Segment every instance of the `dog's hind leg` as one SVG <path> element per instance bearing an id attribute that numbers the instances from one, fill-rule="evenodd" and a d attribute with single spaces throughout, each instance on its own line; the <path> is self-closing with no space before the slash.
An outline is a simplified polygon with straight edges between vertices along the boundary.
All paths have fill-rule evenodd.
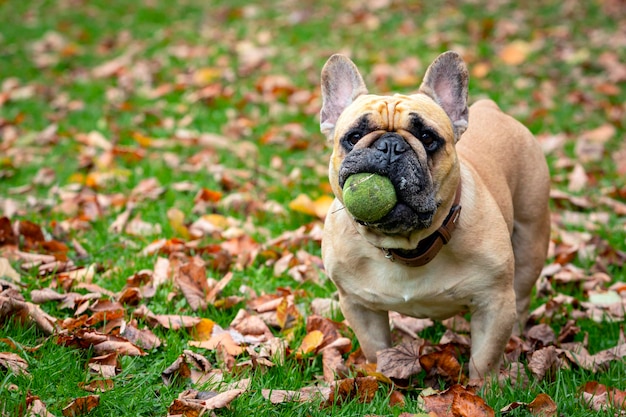
<path id="1" fill-rule="evenodd" d="M 514 287 L 516 298 L 517 321 L 513 332 L 518 335 L 523 332 L 528 316 L 532 290 L 540 274 L 545 262 L 549 242 L 550 228 L 550 215 L 545 201 L 545 208 L 535 213 L 524 213 L 521 219 L 515 218 L 512 240 L 515 262 L 515 268 Z"/>

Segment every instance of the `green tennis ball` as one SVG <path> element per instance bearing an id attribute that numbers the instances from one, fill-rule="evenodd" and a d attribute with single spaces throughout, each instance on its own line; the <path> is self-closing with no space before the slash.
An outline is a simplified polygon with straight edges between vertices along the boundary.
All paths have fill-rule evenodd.
<path id="1" fill-rule="evenodd" d="M 392 208 L 396 205 L 397 199 L 394 186 L 388 177 L 370 173 L 358 173 L 347 178 L 343 188 L 343 199 L 346 209 L 358 220 L 365 222 L 374 222 L 380 219 L 390 212 Z"/>

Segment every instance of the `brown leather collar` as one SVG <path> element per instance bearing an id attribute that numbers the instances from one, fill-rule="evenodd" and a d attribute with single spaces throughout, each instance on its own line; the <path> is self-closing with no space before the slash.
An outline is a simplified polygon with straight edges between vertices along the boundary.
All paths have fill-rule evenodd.
<path id="1" fill-rule="evenodd" d="M 460 198 L 461 200 L 461 182 L 459 182 L 453 204 L 448 215 L 441 226 L 432 234 L 420 241 L 415 249 L 410 250 L 381 248 L 387 258 L 393 262 L 397 262 L 412 267 L 417 267 L 422 266 L 432 261 L 444 245 L 448 243 L 451 238 L 461 211 Z"/>

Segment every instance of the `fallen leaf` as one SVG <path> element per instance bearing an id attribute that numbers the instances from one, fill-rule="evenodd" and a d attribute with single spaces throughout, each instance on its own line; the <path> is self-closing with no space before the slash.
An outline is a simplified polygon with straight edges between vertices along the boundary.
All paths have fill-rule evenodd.
<path id="1" fill-rule="evenodd" d="M 81 397 L 77 398 L 68 404 L 62 411 L 63 415 L 67 417 L 73 417 L 85 415 L 99 405 L 100 398 L 99 395 L 88 395 L 90 396 Z"/>
<path id="2" fill-rule="evenodd" d="M 313 330 L 306 335 L 303 339 L 300 345 L 296 351 L 296 357 L 300 358 L 304 355 L 310 354 L 318 349 L 322 343 L 324 339 L 324 335 L 321 331 L 317 330 Z"/>
<path id="3" fill-rule="evenodd" d="M 18 272 L 13 269 L 7 258 L 0 257 L 0 278 L 5 278 L 18 283 L 20 282 L 20 276 Z M 0 235 L 0 242 L 2 241 L 2 237 Z M 2 233 L 0 230 L 0 234 Z M 1 247 L 1 242 L 0 245 Z"/>
<path id="4" fill-rule="evenodd" d="M 27 372 L 28 363 L 18 355 L 10 352 L 0 352 L 0 366 L 10 371 L 16 375 L 22 375 L 26 376 L 30 374 Z"/>
<path id="5" fill-rule="evenodd" d="M 531 47 L 529 43 L 521 40 L 515 40 L 507 45 L 500 51 L 499 56 L 502 61 L 507 65 L 511 66 L 515 66 L 519 65 L 525 61 L 531 51 Z"/>
<path id="6" fill-rule="evenodd" d="M 28 417 L 55 417 L 54 414 L 50 413 L 47 409 L 45 405 L 39 398 L 28 393 L 26 397 L 26 403 L 27 407 Z"/>
<path id="7" fill-rule="evenodd" d="M 81 329 L 71 334 L 59 334 L 57 340 L 57 344 L 65 346 L 74 346 L 80 348 L 92 348 L 95 354 L 102 355 L 115 352 L 123 355 L 134 356 L 144 356 L 147 354 L 142 349 L 120 336 L 110 335 L 91 330 Z"/>
<path id="8" fill-rule="evenodd" d="M 583 397 L 583 400 L 588 407 L 596 411 L 601 411 L 613 408 L 617 411 L 615 415 L 621 415 L 624 413 L 618 410 L 626 410 L 626 391 L 621 390 L 601 384 L 595 381 L 588 381 L 581 389 Z"/>
<path id="9" fill-rule="evenodd" d="M 543 380 L 546 376 L 550 378 L 555 375 L 556 371 L 560 366 L 560 360 L 555 346 L 550 345 L 541 349 L 534 351 L 528 363 L 528 368 L 536 378 L 539 381 Z"/>
<path id="10" fill-rule="evenodd" d="M 174 282 L 178 285 L 193 311 L 197 311 L 198 309 L 205 310 L 207 307 L 207 297 L 209 290 L 204 262 L 199 259 L 194 257 L 190 261 L 183 264 L 174 272 Z"/>
<path id="11" fill-rule="evenodd" d="M 424 400 L 425 409 L 433 415 L 439 417 L 479 417 L 486 416 L 488 417 L 495 416 L 494 410 L 486 404 L 484 400 L 473 392 L 457 384 L 442 392 L 433 395 L 419 396 Z"/>
<path id="12" fill-rule="evenodd" d="M 79 388 L 80 388 L 88 392 L 94 393 L 99 392 L 105 392 L 114 389 L 115 385 L 113 379 L 97 379 L 99 380 L 94 380 L 88 383 L 81 382 L 78 384 Z"/>
<path id="13" fill-rule="evenodd" d="M 39 306 L 32 303 L 19 300 L 11 297 L 7 297 L 0 295 L 0 325 L 2 325 L 9 320 L 16 319 L 23 323 L 31 322 L 35 323 L 40 330 L 49 335 L 54 333 L 57 327 L 55 318 L 44 312 Z"/>
<path id="14" fill-rule="evenodd" d="M 408 379 L 412 376 L 422 372 L 422 367 L 420 363 L 420 358 L 422 349 L 425 343 L 423 340 L 417 340 L 409 343 L 405 343 L 394 347 L 383 350 L 377 353 L 377 370 L 389 378 L 402 379 Z"/>
<path id="15" fill-rule="evenodd" d="M 534 343 L 538 349 L 540 348 L 554 344 L 556 340 L 556 336 L 553 329 L 548 325 L 543 323 L 531 327 L 526 333 L 528 340 Z"/>
<path id="16" fill-rule="evenodd" d="M 314 200 L 312 200 L 307 194 L 301 194 L 289 203 L 289 208 L 294 211 L 317 217 L 323 220 L 325 218 L 329 208 L 334 200 L 334 198 L 327 195 L 324 195 Z"/>
<path id="17" fill-rule="evenodd" d="M 235 342 L 229 331 L 225 331 L 214 335 L 208 340 L 204 341 L 190 341 L 188 345 L 209 350 L 214 350 L 220 347 L 224 348 L 228 354 L 233 356 L 237 356 L 243 353 L 245 349 Z"/>
<path id="18" fill-rule="evenodd" d="M 528 408 L 532 415 L 540 417 L 558 417 L 559 413 L 558 412 L 557 405 L 554 401 L 548 394 L 540 393 L 533 401 L 528 404 Z"/>
<path id="19" fill-rule="evenodd" d="M 448 381 L 457 381 L 463 376 L 461 364 L 451 349 L 445 349 L 445 350 L 434 352 L 420 356 L 419 361 L 423 369 L 430 375 L 434 375 L 442 377 Z"/>
<path id="20" fill-rule="evenodd" d="M 261 392 L 264 398 L 274 404 L 279 404 L 287 402 L 311 402 L 319 400 L 327 400 L 330 393 L 330 388 L 313 386 L 314 387 L 306 387 L 296 391 L 284 390 L 262 389 Z"/>
<path id="21" fill-rule="evenodd" d="M 348 378 L 333 382 L 331 388 L 331 392 L 328 399 L 324 405 L 328 407 L 337 404 L 343 404 L 352 400 L 356 400 L 361 403 L 370 403 L 373 399 L 378 389 L 379 385 L 375 377 L 369 376 L 365 377 Z"/>

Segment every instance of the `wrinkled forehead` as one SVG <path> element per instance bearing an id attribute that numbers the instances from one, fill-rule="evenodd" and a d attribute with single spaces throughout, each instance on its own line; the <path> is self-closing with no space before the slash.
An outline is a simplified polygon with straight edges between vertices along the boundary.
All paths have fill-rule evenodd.
<path id="1" fill-rule="evenodd" d="M 402 95 L 386 96 L 366 95 L 360 96 L 342 112 L 338 125 L 347 127 L 356 124 L 367 124 L 371 130 L 383 129 L 389 131 L 395 131 L 399 129 L 406 129 L 411 120 L 417 117 L 422 120 L 432 128 L 447 136 L 453 136 L 453 131 L 450 119 L 443 109 L 431 98 L 423 94 L 410 95 L 412 96 Z M 345 125 L 342 120 L 346 121 Z"/>

